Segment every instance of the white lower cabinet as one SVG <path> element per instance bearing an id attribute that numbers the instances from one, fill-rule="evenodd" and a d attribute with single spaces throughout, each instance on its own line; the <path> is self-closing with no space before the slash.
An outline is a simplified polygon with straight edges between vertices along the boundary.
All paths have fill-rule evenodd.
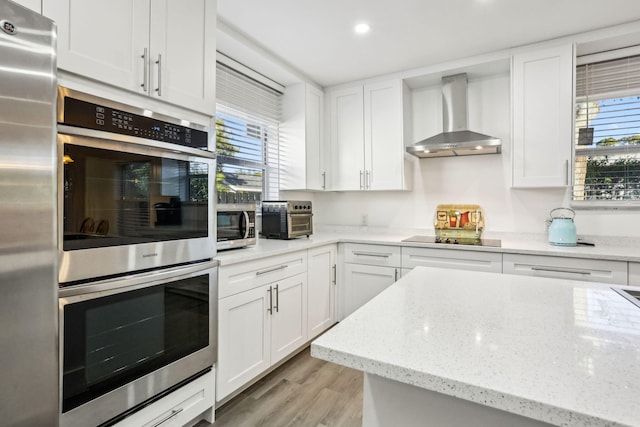
<path id="1" fill-rule="evenodd" d="M 219 300 L 218 351 L 217 402 L 247 383 L 299 347 L 307 341 L 307 276 L 305 272 L 223 298 Z"/>
<path id="2" fill-rule="evenodd" d="M 344 262 L 341 276 L 340 307 L 340 319 L 343 319 L 381 292 L 400 278 L 401 270 L 401 264 L 400 247 L 396 246 L 357 244 L 348 243 L 341 246 L 342 258 Z"/>
<path id="3" fill-rule="evenodd" d="M 502 273 L 502 254 L 495 252 L 488 252 L 448 249 L 430 248 L 402 247 L 402 265 L 403 269 L 411 269 L 418 266 L 436 267 L 443 268 L 450 268 L 462 270 L 470 270 Z"/>
<path id="4" fill-rule="evenodd" d="M 210 423 L 214 422 L 215 390 L 215 369 L 210 372 L 196 379 L 161 399 L 122 420 L 113 427 L 181 427 L 194 424 L 198 421 L 203 419 Z"/>
<path id="5" fill-rule="evenodd" d="M 396 267 L 386 267 L 356 264 L 344 264 L 344 278 L 343 283 L 345 284 L 343 298 L 343 318 L 349 315 L 381 292 L 399 279 L 400 272 L 400 268 Z"/>
<path id="6" fill-rule="evenodd" d="M 337 277 L 337 245 L 333 244 L 325 246 L 319 247 L 308 250 L 308 302 L 307 313 L 308 339 L 312 339 L 333 325 L 336 320 L 336 299 Z"/>
<path id="7" fill-rule="evenodd" d="M 598 282 L 627 285 L 627 262 L 563 257 L 553 256 L 510 254 L 504 253 L 503 258 L 503 274 L 517 274 L 594 282 Z"/>
<path id="8" fill-rule="evenodd" d="M 631 285 L 636 286 L 640 286 L 640 263 L 636 262 L 629 262 L 628 265 L 628 284 Z"/>

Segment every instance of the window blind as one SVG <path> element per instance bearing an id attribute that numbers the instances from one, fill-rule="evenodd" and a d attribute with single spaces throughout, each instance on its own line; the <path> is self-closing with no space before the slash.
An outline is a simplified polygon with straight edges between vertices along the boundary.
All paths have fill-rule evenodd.
<path id="1" fill-rule="evenodd" d="M 280 170 L 279 123 L 281 115 L 281 94 L 270 88 L 223 64 L 218 63 L 216 79 L 217 83 L 216 118 L 216 146 L 218 167 L 216 177 L 216 186 L 219 203 L 259 202 L 264 199 L 278 199 Z"/>
<path id="2" fill-rule="evenodd" d="M 640 201 L 640 54 L 622 58 L 583 64 L 576 67 L 576 125 L 574 187 L 573 201 Z"/>

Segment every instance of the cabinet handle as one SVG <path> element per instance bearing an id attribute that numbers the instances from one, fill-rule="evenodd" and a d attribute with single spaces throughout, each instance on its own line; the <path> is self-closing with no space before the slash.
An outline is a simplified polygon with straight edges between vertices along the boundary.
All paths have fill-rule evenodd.
<path id="1" fill-rule="evenodd" d="M 360 190 L 364 189 L 363 188 L 363 172 L 361 169 L 360 174 Z"/>
<path id="2" fill-rule="evenodd" d="M 533 266 L 532 265 L 531 270 L 538 271 L 558 272 L 563 273 L 569 273 L 586 275 L 590 275 L 592 273 L 589 271 L 582 270 L 570 268 L 555 267 Z"/>
<path id="3" fill-rule="evenodd" d="M 172 410 L 170 414 L 168 416 L 154 424 L 150 427 L 157 427 L 174 417 L 184 410 L 181 407 L 180 409 L 174 410 Z"/>
<path id="4" fill-rule="evenodd" d="M 365 171 L 365 189 L 370 189 L 370 171 Z"/>
<path id="5" fill-rule="evenodd" d="M 279 312 L 279 285 L 276 285 L 275 288 L 276 301 L 275 306 L 275 311 L 278 312 Z"/>
<path id="6" fill-rule="evenodd" d="M 273 314 L 272 293 L 272 287 L 270 286 L 267 292 L 268 292 L 269 296 L 269 308 L 267 308 L 267 312 L 271 315 Z"/>
<path id="7" fill-rule="evenodd" d="M 326 188 L 326 172 L 322 172 L 322 189 L 325 190 Z"/>
<path id="8" fill-rule="evenodd" d="M 332 267 L 332 270 L 333 276 L 332 282 L 335 286 L 337 283 L 337 267 L 335 263 Z"/>
<path id="9" fill-rule="evenodd" d="M 570 181 L 570 176 L 569 178 L 570 173 L 569 164 L 569 160 L 565 160 L 565 185 L 569 185 Z"/>
<path id="10" fill-rule="evenodd" d="M 143 61 L 143 82 L 141 85 L 142 88 L 145 93 L 148 93 L 149 88 L 148 85 L 149 70 L 148 68 L 149 64 L 148 57 L 148 48 L 144 48 L 143 55 L 142 53 L 141 57 Z"/>
<path id="11" fill-rule="evenodd" d="M 398 270 L 397 268 L 393 269 L 395 270 L 395 276 L 394 281 L 397 281 L 398 279 Z"/>
<path id="12" fill-rule="evenodd" d="M 392 254 L 388 253 L 365 252 L 361 251 L 352 251 L 353 255 L 360 256 L 368 256 L 385 258 L 389 258 Z"/>
<path id="13" fill-rule="evenodd" d="M 284 269 L 288 267 L 288 265 L 284 265 L 285 264 L 282 265 L 264 270 L 257 271 L 256 274 L 257 276 L 271 272 L 272 272 Z"/>
<path id="14" fill-rule="evenodd" d="M 158 65 L 158 74 L 157 72 L 158 78 L 158 87 L 154 90 L 156 91 L 158 96 L 162 96 L 162 59 L 161 54 L 158 54 L 158 58 L 156 62 L 154 63 Z"/>

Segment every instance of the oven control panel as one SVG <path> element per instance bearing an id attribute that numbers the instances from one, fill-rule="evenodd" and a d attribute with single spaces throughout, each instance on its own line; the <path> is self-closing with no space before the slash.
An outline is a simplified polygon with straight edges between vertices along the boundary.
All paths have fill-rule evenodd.
<path id="1" fill-rule="evenodd" d="M 194 148 L 208 149 L 208 135 L 206 131 L 199 130 L 176 124 L 170 123 L 157 119 L 119 110 L 66 96 L 64 100 L 64 113 L 63 124 L 68 125 L 149 139 L 157 141 L 166 142 Z"/>

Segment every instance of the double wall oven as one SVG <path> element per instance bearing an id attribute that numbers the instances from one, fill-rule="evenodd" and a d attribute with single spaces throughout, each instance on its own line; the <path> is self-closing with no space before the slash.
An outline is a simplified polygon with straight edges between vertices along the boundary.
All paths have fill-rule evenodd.
<path id="1" fill-rule="evenodd" d="M 217 357 L 217 272 L 213 199 L 215 168 L 212 138 L 206 127 L 59 87 L 58 91 L 59 225 L 59 302 L 61 383 L 60 426 L 112 425 L 138 409 L 156 401 L 182 385 L 210 371 Z"/>

